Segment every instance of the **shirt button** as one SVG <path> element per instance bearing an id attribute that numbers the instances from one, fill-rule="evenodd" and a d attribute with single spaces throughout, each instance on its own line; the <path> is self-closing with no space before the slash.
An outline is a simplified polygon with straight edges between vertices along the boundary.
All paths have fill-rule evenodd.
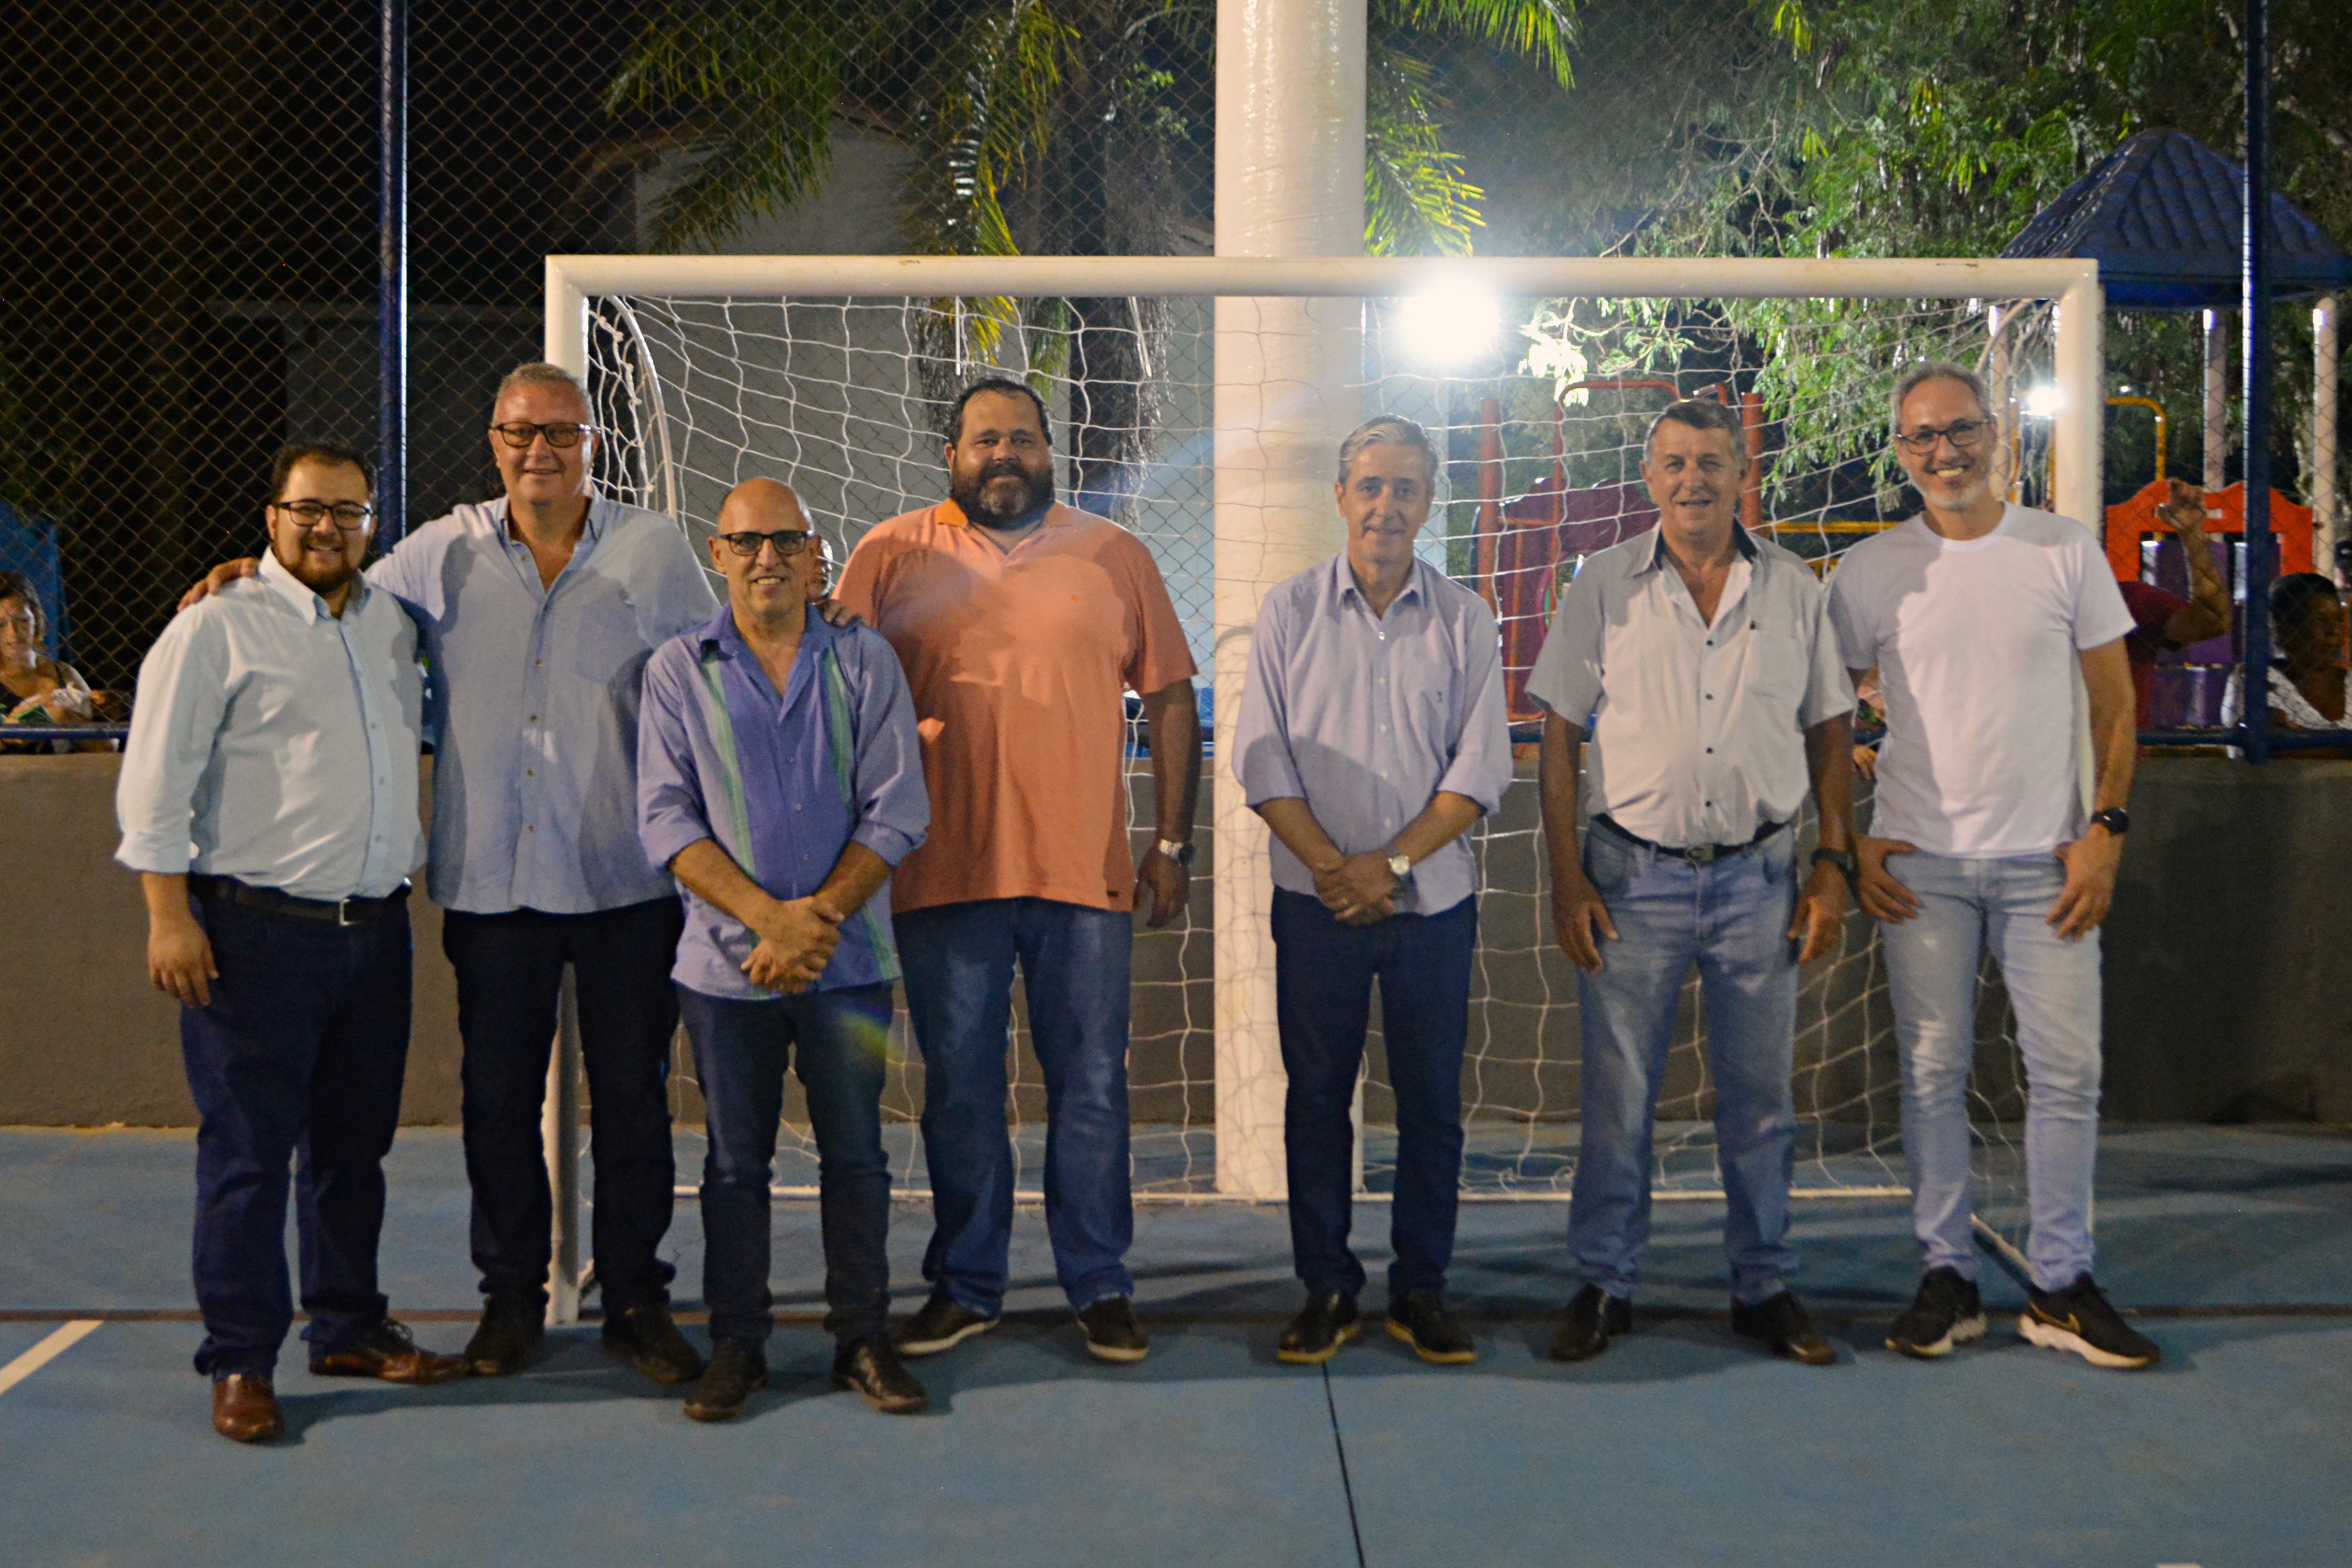
<path id="1" fill-rule="evenodd" d="M 1713 754 L 1715 750 L 1712 746 L 1706 748 L 1706 754 Z"/>
<path id="2" fill-rule="evenodd" d="M 526 777 L 535 776 L 535 769 L 526 769 Z"/>

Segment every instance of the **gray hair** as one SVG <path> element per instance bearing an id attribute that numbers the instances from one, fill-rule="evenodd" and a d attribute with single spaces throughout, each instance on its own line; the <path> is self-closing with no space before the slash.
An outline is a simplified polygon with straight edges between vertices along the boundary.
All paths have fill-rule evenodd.
<path id="1" fill-rule="evenodd" d="M 1381 415 L 1364 421 L 1345 437 L 1339 447 L 1337 480 L 1343 484 L 1348 480 L 1353 460 L 1367 447 L 1377 445 L 1398 445 L 1420 451 L 1425 460 L 1427 479 L 1433 489 L 1441 462 L 1427 430 L 1420 424 L 1401 415 Z"/>
<path id="2" fill-rule="evenodd" d="M 1643 447 L 1645 458 L 1663 425 L 1673 422 L 1695 429 L 1717 431 L 1726 434 L 1734 459 L 1745 466 L 1748 458 L 1745 428 L 1738 413 L 1725 404 L 1710 399 L 1687 399 L 1672 403 L 1654 417 L 1644 437 Z"/>
<path id="3" fill-rule="evenodd" d="M 1986 418 L 1999 423 L 1992 399 L 1983 379 L 1974 371 L 1955 363 L 1937 361 L 1920 361 L 1903 372 L 1895 384 L 1890 400 L 1890 426 L 1900 431 L 1902 407 L 1911 393 L 1927 381 L 1948 380 L 1963 386 L 1973 397 Z"/>
<path id="4" fill-rule="evenodd" d="M 505 374 L 498 387 L 494 398 L 494 404 L 512 389 L 525 385 L 558 384 L 570 388 L 580 399 L 583 407 L 593 411 L 587 390 L 580 378 L 565 368 L 547 362 L 528 362 L 518 365 Z"/>

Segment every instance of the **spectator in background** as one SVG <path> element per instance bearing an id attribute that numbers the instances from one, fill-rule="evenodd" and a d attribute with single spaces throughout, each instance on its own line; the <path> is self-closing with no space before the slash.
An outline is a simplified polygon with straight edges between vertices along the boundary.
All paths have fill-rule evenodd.
<path id="1" fill-rule="evenodd" d="M 2276 653 L 2270 668 L 2269 691 L 2272 727 L 2295 729 L 2336 729 L 2344 725 L 2347 703 L 2347 613 L 2331 581 L 2316 573 L 2297 573 L 2279 579 L 2270 589 L 2271 625 Z M 2224 696 L 2221 717 L 2224 725 L 2239 723 L 2243 709 L 2242 672 L 2232 672 Z"/>
<path id="2" fill-rule="evenodd" d="M 2169 481 L 2168 500 L 2156 512 L 2175 532 L 2187 562 L 2192 596 L 2185 599 L 2150 584 L 2130 578 L 2118 584 L 2136 627 L 2125 639 L 2135 693 L 2137 727 L 2151 728 L 2150 711 L 2154 673 L 2158 654 L 2224 636 L 2231 628 L 2231 595 L 2215 563 L 2206 537 L 2204 496 L 2198 487 L 2176 478 Z"/>
<path id="3" fill-rule="evenodd" d="M 0 571 L 0 718 L 9 724 L 72 725 L 93 722 L 107 715 L 104 695 L 93 692 L 77 669 L 47 656 L 47 619 L 40 596 L 28 576 L 16 571 Z M 112 743 L 102 739 L 79 742 L 36 741 L 0 742 L 0 752 L 14 752 L 79 750 L 109 751 Z"/>

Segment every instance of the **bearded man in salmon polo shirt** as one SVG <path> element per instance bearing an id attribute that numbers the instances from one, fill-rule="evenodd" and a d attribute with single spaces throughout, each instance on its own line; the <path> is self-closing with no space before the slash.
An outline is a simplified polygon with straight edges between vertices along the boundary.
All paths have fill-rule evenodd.
<path id="1" fill-rule="evenodd" d="M 896 868 L 892 905 L 909 1014 L 927 1071 L 922 1128 L 936 1219 L 923 1269 L 933 1293 L 895 1337 L 907 1357 L 939 1353 L 999 1322 L 1007 1278 L 1014 1173 L 1004 1108 L 1012 982 L 1018 963 L 1049 1108 L 1044 1202 L 1060 1282 L 1097 1358 L 1131 1363 L 1148 1353 L 1123 1258 L 1132 1240 L 1127 1069 L 1130 951 L 1138 886 L 1149 890 L 1150 925 L 1170 921 L 1186 905 L 1200 750 L 1190 650 L 1161 577 L 1146 546 L 1115 522 L 1056 503 L 1047 411 L 1025 384 L 988 378 L 961 393 L 944 425 L 950 500 L 879 523 L 851 553 L 837 596 L 893 644 L 911 685 L 931 806 L 930 838 Z M 1129 857 L 1123 696 L 1140 693 L 1153 756 L 1158 840 L 1136 866 Z"/>

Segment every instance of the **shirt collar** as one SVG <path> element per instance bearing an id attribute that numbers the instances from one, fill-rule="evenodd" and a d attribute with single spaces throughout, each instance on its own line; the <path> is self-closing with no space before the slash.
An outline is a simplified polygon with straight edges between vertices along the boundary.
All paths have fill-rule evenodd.
<path id="1" fill-rule="evenodd" d="M 959 504 L 951 499 L 944 499 L 934 508 L 934 520 L 942 525 L 967 528 L 974 527 Z M 1070 520 L 1073 510 L 1058 500 L 1049 505 L 1040 521 L 1041 528 L 1051 528 L 1063 525 Z"/>
<path id="2" fill-rule="evenodd" d="M 1360 602 L 1361 595 L 1344 550 L 1331 563 L 1335 596 L 1343 603 L 1351 596 Z M 1416 557 L 1412 563 L 1404 584 L 1391 607 L 1411 596 L 1418 602 L 1423 598 L 1423 575 L 1429 568 L 1427 563 Z"/>
<path id="3" fill-rule="evenodd" d="M 306 618 L 336 619 L 321 596 L 295 577 L 271 550 L 264 550 L 257 574 L 258 579 Z M 345 606 L 346 616 L 355 616 L 363 605 L 368 592 L 364 577 L 355 574 Z"/>
<path id="4" fill-rule="evenodd" d="M 731 605 L 723 603 L 718 615 L 694 630 L 693 634 L 698 648 L 705 650 L 714 647 L 730 656 L 739 652 L 749 655 L 749 647 L 733 618 Z M 807 618 L 802 640 L 802 650 L 820 652 L 842 634 L 812 607 Z"/>
<path id="5" fill-rule="evenodd" d="M 600 539 L 615 504 L 601 494 L 592 492 L 583 533 L 587 539 Z M 510 520 L 509 498 L 503 494 L 488 503 L 488 510 L 495 521 L 497 531 L 501 539 L 516 543 Z"/>
<path id="6" fill-rule="evenodd" d="M 1639 560 L 1633 570 L 1636 575 L 1663 568 L 1667 563 L 1668 552 L 1661 522 L 1648 531 L 1652 547 L 1638 552 Z M 1752 565 L 1759 561 L 1760 553 L 1755 541 L 1743 525 L 1735 523 L 1732 531 L 1734 543 L 1738 553 Z"/>

